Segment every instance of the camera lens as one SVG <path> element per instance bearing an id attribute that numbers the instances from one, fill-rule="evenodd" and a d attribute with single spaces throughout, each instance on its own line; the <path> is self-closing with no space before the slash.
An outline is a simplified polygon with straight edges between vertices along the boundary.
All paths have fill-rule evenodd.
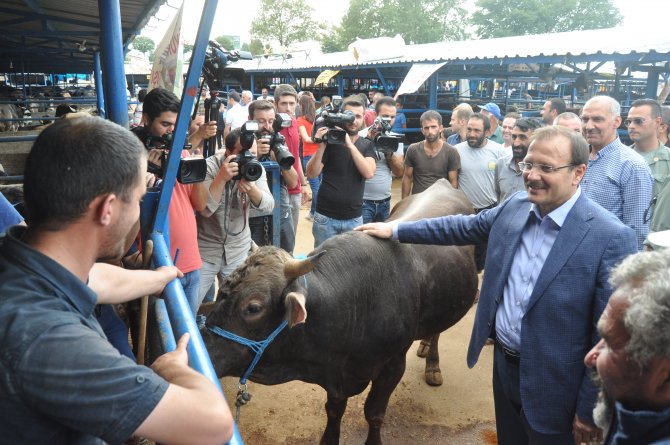
<path id="1" fill-rule="evenodd" d="M 244 171 L 244 176 L 247 181 L 255 181 L 259 179 L 262 174 L 262 168 L 260 164 L 256 162 L 256 163 L 251 162 L 246 165 L 245 173 Z"/>

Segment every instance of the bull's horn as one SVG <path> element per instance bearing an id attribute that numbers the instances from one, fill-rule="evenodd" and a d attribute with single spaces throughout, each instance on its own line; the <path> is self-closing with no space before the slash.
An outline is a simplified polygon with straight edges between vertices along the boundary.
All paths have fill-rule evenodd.
<path id="1" fill-rule="evenodd" d="M 301 260 L 295 259 L 288 259 L 284 264 L 284 275 L 288 278 L 296 278 L 308 273 L 315 268 L 317 260 L 327 251 L 322 251 L 317 254 L 311 256 Z"/>

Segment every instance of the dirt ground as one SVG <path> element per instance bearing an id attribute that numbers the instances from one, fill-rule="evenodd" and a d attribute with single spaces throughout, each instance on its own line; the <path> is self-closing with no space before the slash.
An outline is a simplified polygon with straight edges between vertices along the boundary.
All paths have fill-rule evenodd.
<path id="1" fill-rule="evenodd" d="M 487 445 L 496 444 L 491 382 L 492 346 L 486 346 L 475 368 L 467 369 L 466 354 L 476 307 L 473 307 L 461 321 L 441 336 L 440 346 L 441 368 L 445 383 L 439 387 L 430 387 L 424 381 L 423 374 L 425 361 L 416 356 L 417 341 L 408 352 L 406 373 L 390 399 L 382 434 L 385 445 L 415 444 L 420 445 Z M 297 445 L 318 444 L 326 422 L 324 406 L 326 399 L 325 391 L 318 386 L 296 381 L 280 385 L 266 386 L 249 382 L 249 391 L 254 398 L 241 411 L 238 428 L 245 445 Z M 362 411 L 367 391 L 350 399 L 342 424 L 341 445 L 363 444 L 367 434 L 367 424 Z M 314 248 L 310 221 L 306 220 L 307 207 L 302 210 L 297 235 L 295 254 L 308 253 Z M 232 409 L 237 388 L 237 378 L 224 378 L 221 382 Z M 400 180 L 394 180 L 392 203 L 399 201 Z"/>

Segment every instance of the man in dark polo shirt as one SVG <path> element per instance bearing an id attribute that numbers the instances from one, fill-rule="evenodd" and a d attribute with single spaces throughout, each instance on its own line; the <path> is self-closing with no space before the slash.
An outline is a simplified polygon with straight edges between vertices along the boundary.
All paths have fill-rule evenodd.
<path id="1" fill-rule="evenodd" d="M 307 165 L 307 177 L 314 178 L 323 173 L 312 229 L 316 247 L 334 235 L 348 231 L 362 224 L 362 208 L 365 180 L 373 178 L 376 168 L 374 146 L 371 140 L 359 136 L 358 132 L 362 129 L 365 112 L 365 107 L 358 96 L 351 96 L 343 102 L 342 111 L 351 111 L 355 117 L 354 122 L 345 125 L 343 129 L 346 133 L 345 145 L 320 142 L 317 151 Z M 323 127 L 318 129 L 315 135 L 315 142 L 324 139 L 328 128 Z"/>
<path id="2" fill-rule="evenodd" d="M 139 217 L 139 203 L 145 192 L 144 178 L 147 161 L 145 151 L 138 139 L 126 129 L 98 118 L 78 117 L 57 122 L 43 131 L 37 139 L 26 161 L 24 190 L 28 227 L 14 226 L 0 242 L 0 376 L 0 429 L 3 443 L 30 444 L 82 444 L 121 443 L 135 434 L 162 443 L 224 444 L 232 435 L 232 420 L 227 404 L 212 382 L 188 367 L 186 349 L 189 339 L 187 334 L 180 339 L 176 350 L 159 357 L 150 368 L 139 366 L 116 350 L 107 340 L 93 312 L 95 304 L 118 303 L 124 300 L 111 298 L 116 292 L 95 292 L 87 286 L 94 262 L 118 259 L 125 251 L 125 238 Z"/>

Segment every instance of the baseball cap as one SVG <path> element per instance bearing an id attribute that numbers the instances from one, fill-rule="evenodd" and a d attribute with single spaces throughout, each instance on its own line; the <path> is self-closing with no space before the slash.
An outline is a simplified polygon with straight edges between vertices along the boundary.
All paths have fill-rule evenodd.
<path id="1" fill-rule="evenodd" d="M 486 105 L 478 107 L 482 110 L 485 110 L 489 112 L 495 116 L 498 120 L 502 120 L 502 117 L 499 106 L 494 103 L 490 102 L 492 103 L 487 103 Z"/>

